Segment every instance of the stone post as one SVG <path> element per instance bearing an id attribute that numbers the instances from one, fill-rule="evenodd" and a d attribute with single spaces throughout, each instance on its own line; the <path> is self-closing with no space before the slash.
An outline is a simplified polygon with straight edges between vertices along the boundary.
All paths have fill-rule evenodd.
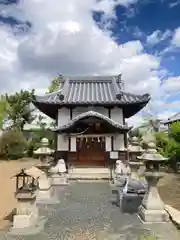
<path id="1" fill-rule="evenodd" d="M 141 206 L 139 208 L 139 215 L 141 219 L 145 222 L 167 222 L 169 219 L 168 213 L 165 211 L 165 207 L 163 202 L 160 197 L 157 188 L 157 184 L 159 180 L 159 179 L 163 177 L 163 173 L 159 172 L 159 163 L 167 159 L 165 158 L 158 153 L 157 154 L 156 145 L 152 142 L 148 144 L 148 149 L 147 151 L 138 158 L 141 159 L 144 161 L 146 167 L 145 171 L 143 175 L 144 175 L 148 184 L 148 190 L 145 195 L 142 202 Z"/>
<path id="2" fill-rule="evenodd" d="M 53 192 L 53 188 L 52 188 L 50 180 L 45 174 L 44 172 L 44 174 L 40 176 L 38 180 L 39 186 L 38 192 L 37 195 L 37 203 L 48 204 L 55 204 L 59 203 L 59 202 L 56 196 L 54 196 Z"/>
<path id="3" fill-rule="evenodd" d="M 131 142 L 131 146 L 130 144 L 127 149 L 129 154 L 128 153 L 129 157 L 129 162 L 132 172 L 132 178 L 135 179 L 139 180 L 139 177 L 137 171 L 138 173 L 138 170 L 143 163 L 142 162 L 137 160 L 137 157 L 143 153 L 144 151 L 144 150 L 140 145 L 139 141 L 137 137 L 133 137 Z"/>
<path id="4" fill-rule="evenodd" d="M 36 205 L 36 198 L 37 192 L 33 192 L 35 193 L 19 193 L 16 195 L 17 203 L 16 215 L 14 215 L 13 220 L 13 228 L 21 229 L 23 228 L 27 228 L 31 227 L 35 225 L 38 219 L 38 209 Z"/>

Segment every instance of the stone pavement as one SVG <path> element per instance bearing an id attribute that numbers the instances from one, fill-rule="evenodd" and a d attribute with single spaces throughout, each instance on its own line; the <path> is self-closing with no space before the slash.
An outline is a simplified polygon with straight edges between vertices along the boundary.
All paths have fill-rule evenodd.
<path id="1" fill-rule="evenodd" d="M 142 224 L 136 214 L 121 213 L 119 208 L 111 203 L 111 189 L 107 182 L 102 183 L 72 183 L 68 186 L 63 187 L 56 187 L 55 191 L 61 203 L 54 205 L 40 205 L 40 214 L 48 219 L 44 229 L 40 234 L 20 237 L 11 236 L 3 232 L 0 233 L 0 240 L 75 240 L 139 240 L 139 236 L 145 235 L 156 234 L 159 240 L 167 240 L 171 239 L 175 240 L 179 240 L 180 236 L 175 228 L 171 223 L 159 224 Z"/>

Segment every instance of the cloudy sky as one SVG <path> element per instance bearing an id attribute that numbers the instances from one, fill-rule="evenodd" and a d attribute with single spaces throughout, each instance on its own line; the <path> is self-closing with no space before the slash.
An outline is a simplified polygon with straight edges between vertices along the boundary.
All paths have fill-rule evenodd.
<path id="1" fill-rule="evenodd" d="M 44 93 L 52 78 L 59 73 L 64 74 L 90 75 L 117 74 L 122 73 L 122 77 L 125 83 L 126 90 L 136 93 L 144 93 L 149 92 L 153 98 L 147 108 L 136 116 L 130 119 L 130 123 L 139 123 L 141 117 L 149 113 L 157 117 L 164 119 L 172 115 L 180 110 L 180 0 L 68 0 L 64 1 L 56 0 L 0 0 L 0 92 L 13 92 L 22 89 L 28 89 L 35 88 L 37 93 L 41 94 Z"/>

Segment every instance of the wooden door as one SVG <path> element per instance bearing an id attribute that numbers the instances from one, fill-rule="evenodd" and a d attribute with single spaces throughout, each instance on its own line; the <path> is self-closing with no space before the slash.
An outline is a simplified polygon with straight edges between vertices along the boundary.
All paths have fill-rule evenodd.
<path id="1" fill-rule="evenodd" d="M 103 139 L 93 138 L 85 138 L 78 141 L 77 140 L 77 145 L 78 163 L 79 165 L 98 166 L 104 166 L 105 162 L 105 142 Z"/>

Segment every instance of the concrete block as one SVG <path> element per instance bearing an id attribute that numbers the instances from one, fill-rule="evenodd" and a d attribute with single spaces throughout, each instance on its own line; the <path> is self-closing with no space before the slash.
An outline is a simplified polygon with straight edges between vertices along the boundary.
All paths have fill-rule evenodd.
<path id="1" fill-rule="evenodd" d="M 52 175 L 52 184 L 53 186 L 62 185 L 68 185 L 69 183 L 68 184 L 68 180 L 67 176 L 63 176 L 56 174 L 54 175 Z"/>
<path id="2" fill-rule="evenodd" d="M 142 204 L 139 208 L 139 213 L 138 211 L 139 216 L 143 222 L 153 223 L 168 222 L 169 220 L 169 216 L 165 210 L 160 210 L 146 209 Z"/>

